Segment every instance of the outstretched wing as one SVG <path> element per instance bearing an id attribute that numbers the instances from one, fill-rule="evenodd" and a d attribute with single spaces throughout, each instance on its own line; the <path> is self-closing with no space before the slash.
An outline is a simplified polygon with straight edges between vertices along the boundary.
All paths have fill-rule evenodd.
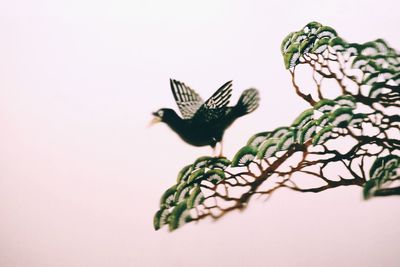
<path id="1" fill-rule="evenodd" d="M 170 79 L 170 84 L 173 95 L 180 111 L 182 115 L 183 119 L 188 119 L 192 118 L 198 109 L 202 106 L 204 102 L 202 98 L 192 89 L 184 84 L 176 80 Z"/>
<path id="2" fill-rule="evenodd" d="M 225 115 L 225 111 L 226 112 L 225 108 L 229 103 L 231 95 L 232 89 L 232 81 L 228 81 L 223 85 L 204 103 L 198 110 L 194 116 L 202 119 L 202 120 L 210 122 L 210 121 L 217 120 Z"/>

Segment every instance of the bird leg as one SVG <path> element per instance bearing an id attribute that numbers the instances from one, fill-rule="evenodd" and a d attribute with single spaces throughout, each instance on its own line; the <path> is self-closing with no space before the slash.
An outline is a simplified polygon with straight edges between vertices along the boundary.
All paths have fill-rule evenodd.
<path id="1" fill-rule="evenodd" d="M 221 157 L 219 158 L 223 157 L 223 142 L 221 139 L 220 146 L 220 152 L 218 156 L 219 157 Z"/>
<path id="2" fill-rule="evenodd" d="M 217 147 L 218 146 L 215 145 L 211 146 L 212 150 L 212 157 L 216 157 L 217 155 Z"/>
<path id="3" fill-rule="evenodd" d="M 213 150 L 212 156 L 215 157 L 219 157 L 219 158 L 223 157 L 223 141 L 221 140 L 220 142 L 216 141 L 217 140 L 213 138 L 213 141 L 215 141 L 211 146 Z M 220 147 L 219 149 L 219 153 L 217 155 L 217 149 L 218 143 Z"/>

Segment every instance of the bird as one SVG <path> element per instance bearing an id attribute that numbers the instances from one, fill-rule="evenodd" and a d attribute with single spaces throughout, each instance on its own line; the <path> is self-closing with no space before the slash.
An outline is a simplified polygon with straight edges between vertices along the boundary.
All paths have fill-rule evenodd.
<path id="1" fill-rule="evenodd" d="M 215 156 L 216 152 L 216 145 L 220 142 L 220 148 L 219 157 L 223 157 L 223 146 L 222 141 L 225 130 L 238 118 L 250 113 L 257 109 L 259 105 L 259 93 L 257 89 L 251 88 L 244 90 L 235 106 L 228 106 L 232 92 L 232 81 L 229 81 L 224 84 L 209 98 L 205 101 L 200 97 L 198 93 L 183 83 L 170 78 L 170 86 L 176 103 L 181 113 L 181 118 L 172 108 L 162 108 L 151 114 L 154 116 L 150 124 L 151 125 L 162 122 L 168 125 L 182 140 L 191 145 L 196 146 L 211 146 Z"/>

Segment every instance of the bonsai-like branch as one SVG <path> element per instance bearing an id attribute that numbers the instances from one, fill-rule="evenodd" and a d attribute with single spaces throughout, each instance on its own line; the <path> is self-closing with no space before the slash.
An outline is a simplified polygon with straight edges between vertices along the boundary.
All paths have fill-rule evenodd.
<path id="1" fill-rule="evenodd" d="M 231 161 L 225 158 L 203 157 L 182 169 L 178 177 L 178 182 L 164 193 L 159 210 L 155 217 L 154 223 L 156 230 L 168 223 L 171 231 L 188 222 L 200 220 L 207 217 L 218 219 L 234 210 L 245 210 L 253 196 L 269 198 L 282 188 L 304 193 L 316 193 L 343 186 L 356 186 L 363 189 L 364 197 L 400 195 L 400 115 L 400 55 L 380 39 L 364 44 L 347 43 L 337 36 L 333 29 L 314 22 L 307 25 L 300 31 L 289 35 L 283 42 L 282 49 L 286 67 L 289 71 L 295 93 L 312 106 L 299 115 L 290 126 L 255 134 L 243 148 L 239 150 Z M 297 81 L 295 72 L 297 64 L 310 69 L 316 90 L 317 100 L 305 92 Z M 325 91 L 333 88 L 323 88 L 322 81 L 333 80 L 341 93 L 331 99 L 327 99 Z M 310 179 L 321 184 L 311 187 L 304 182 Z M 365 53 L 366 48 L 376 51 Z M 332 169 L 339 171 L 332 174 Z"/>

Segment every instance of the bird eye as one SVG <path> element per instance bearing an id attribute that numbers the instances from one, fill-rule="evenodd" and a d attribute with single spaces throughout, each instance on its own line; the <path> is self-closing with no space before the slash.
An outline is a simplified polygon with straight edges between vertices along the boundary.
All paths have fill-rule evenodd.
<path id="1" fill-rule="evenodd" d="M 160 110 L 157 112 L 157 114 L 159 117 L 163 117 L 164 113 L 164 111 Z"/>

